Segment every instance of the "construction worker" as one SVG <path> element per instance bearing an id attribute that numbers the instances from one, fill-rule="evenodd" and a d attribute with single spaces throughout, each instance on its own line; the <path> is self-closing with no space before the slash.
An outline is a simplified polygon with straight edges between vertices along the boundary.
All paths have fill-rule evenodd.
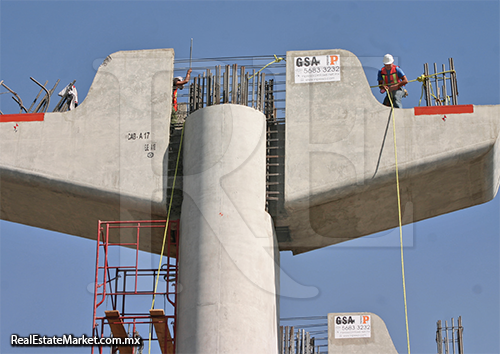
<path id="1" fill-rule="evenodd" d="M 173 100 L 172 105 L 174 112 L 177 112 L 178 108 L 177 97 L 177 93 L 178 89 L 183 89 L 185 84 L 187 84 L 190 80 L 190 76 L 192 71 L 191 67 L 187 72 L 186 77 L 184 80 L 181 76 L 174 78 L 173 83 Z"/>
<path id="2" fill-rule="evenodd" d="M 402 98 L 406 97 L 407 93 L 403 86 L 407 84 L 408 81 L 403 71 L 398 66 L 394 65 L 394 59 L 392 55 L 386 54 L 383 59 L 384 66 L 378 73 L 378 79 L 379 85 L 383 85 L 380 89 L 380 93 L 387 93 L 385 98 L 383 104 L 387 106 L 391 106 L 388 95 L 390 94 L 394 108 L 402 108 Z"/>

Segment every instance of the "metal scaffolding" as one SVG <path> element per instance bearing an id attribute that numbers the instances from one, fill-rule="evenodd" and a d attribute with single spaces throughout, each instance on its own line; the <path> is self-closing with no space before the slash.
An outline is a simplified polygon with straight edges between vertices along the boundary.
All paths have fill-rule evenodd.
<path id="1" fill-rule="evenodd" d="M 177 262 L 178 256 L 179 220 L 169 221 L 166 231 L 165 260 L 160 269 L 143 268 L 144 262 L 140 260 L 140 245 L 146 246 L 152 242 L 151 235 L 154 229 L 165 229 L 166 220 L 156 220 L 152 221 L 99 221 L 98 228 L 95 283 L 94 282 L 93 337 L 103 338 L 109 337 L 126 339 L 139 335 L 145 342 L 157 341 L 163 354 L 175 352 L 176 312 L 176 301 L 178 270 Z M 138 347 L 123 346 L 111 346 L 111 353 L 130 354 L 138 353 Z M 151 309 L 151 300 L 153 296 L 164 299 L 163 308 Z M 103 354 L 103 346 L 92 346 L 92 352 Z M 155 285 L 157 276 L 162 280 L 161 290 Z M 119 251 L 125 251 L 127 256 L 120 256 Z M 157 335 L 153 335 L 153 328 Z"/>

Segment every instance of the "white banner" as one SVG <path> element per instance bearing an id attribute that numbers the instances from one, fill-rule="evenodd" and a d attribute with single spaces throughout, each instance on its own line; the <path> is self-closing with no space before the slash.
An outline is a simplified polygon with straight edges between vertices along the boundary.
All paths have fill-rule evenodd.
<path id="1" fill-rule="evenodd" d="M 326 55 L 324 56 L 314 56 L 296 57 L 294 58 L 295 78 L 295 83 L 329 82 L 332 81 L 340 81 L 340 55 Z"/>
<path id="2" fill-rule="evenodd" d="M 352 316 L 335 316 L 335 338 L 367 338 L 371 337 L 371 315 L 354 315 Z"/>

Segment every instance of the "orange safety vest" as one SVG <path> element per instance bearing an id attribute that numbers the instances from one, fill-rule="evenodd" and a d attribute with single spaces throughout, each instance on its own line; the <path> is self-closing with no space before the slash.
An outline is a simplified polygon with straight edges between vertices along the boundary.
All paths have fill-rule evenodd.
<path id="1" fill-rule="evenodd" d="M 177 90 L 179 89 L 175 88 L 173 94 L 173 107 L 175 112 L 177 112 L 178 108 L 177 97 Z"/>
<path id="2" fill-rule="evenodd" d="M 396 68 L 399 66 L 393 65 L 389 74 L 388 76 L 385 66 L 381 69 L 381 73 L 383 80 L 386 85 L 398 83 L 402 81 L 400 78 L 399 79 L 397 73 Z"/>

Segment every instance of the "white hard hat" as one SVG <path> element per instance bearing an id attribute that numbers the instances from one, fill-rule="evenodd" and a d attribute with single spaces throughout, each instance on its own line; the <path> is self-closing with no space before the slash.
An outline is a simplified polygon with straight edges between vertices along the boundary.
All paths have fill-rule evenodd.
<path id="1" fill-rule="evenodd" d="M 176 80 L 177 78 L 177 80 L 181 81 L 184 79 L 180 76 L 176 77 L 173 79 Z"/>
<path id="2" fill-rule="evenodd" d="M 386 54 L 383 59 L 383 63 L 384 65 L 391 64 L 394 62 L 394 59 L 392 55 L 388 54 Z"/>

